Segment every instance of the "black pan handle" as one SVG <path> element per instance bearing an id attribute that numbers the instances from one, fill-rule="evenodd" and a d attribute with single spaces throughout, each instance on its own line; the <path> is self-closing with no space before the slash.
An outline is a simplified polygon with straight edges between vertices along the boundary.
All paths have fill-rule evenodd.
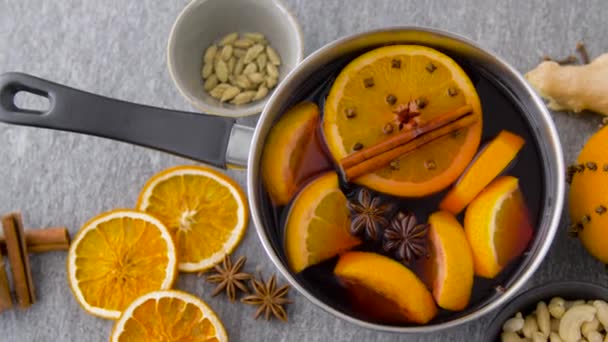
<path id="1" fill-rule="evenodd" d="M 156 149 L 211 164 L 220 167 L 226 167 L 226 152 L 234 121 L 233 119 L 194 113 L 175 111 L 136 104 L 100 96 L 78 90 L 41 79 L 27 74 L 13 72 L 0 75 L 0 121 L 12 124 L 48 128 L 81 133 L 103 137 Z M 44 112 L 20 109 L 15 104 L 15 95 L 20 92 L 27 92 L 48 98 L 50 103 L 50 108 Z"/>

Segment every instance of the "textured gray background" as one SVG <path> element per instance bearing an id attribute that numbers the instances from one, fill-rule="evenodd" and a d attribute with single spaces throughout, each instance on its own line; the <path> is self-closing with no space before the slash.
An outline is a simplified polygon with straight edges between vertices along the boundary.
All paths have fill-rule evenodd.
<path id="1" fill-rule="evenodd" d="M 165 45 L 172 22 L 188 1 L 182 0 L 110 0 L 90 1 L 0 0 L 0 71 L 23 71 L 95 93 L 140 103 L 185 110 L 193 110 L 175 90 L 165 66 Z M 522 72 L 534 66 L 542 54 L 559 55 L 570 53 L 580 38 L 587 42 L 593 56 L 608 48 L 605 19 L 608 9 L 608 2 L 603 0 L 501 1 L 472 0 L 462 1 L 347 0 L 286 0 L 304 31 L 306 55 L 333 39 L 349 34 L 390 25 L 420 25 L 437 27 L 466 35 L 502 56 Z M 140 187 L 147 178 L 163 168 L 189 161 L 146 149 L 87 136 L 0 124 L 0 212 L 21 209 L 29 226 L 67 225 L 73 234 L 90 217 L 111 208 L 133 206 Z M 490 318 L 436 334 L 405 336 L 368 331 L 339 320 L 318 309 L 294 292 L 289 324 L 257 322 L 250 318 L 254 308 L 230 304 L 222 297 L 210 298 L 211 287 L 193 275 L 180 275 L 177 287 L 201 296 L 219 313 L 233 341 L 479 341 Z M 87 315 L 71 296 L 66 280 L 64 252 L 31 256 L 34 279 L 39 301 L 27 311 L 13 311 L 0 314 L 0 341 L 106 341 L 113 323 Z M 565 237 L 568 218 L 564 217 L 559 234 L 548 257 L 529 285 L 564 279 L 579 279 L 606 284 L 608 279 L 601 265 L 586 254 L 578 242 Z M 597 127 L 599 119 L 593 115 L 577 116 L 557 112 L 554 116 L 563 143 L 566 161 L 572 161 L 585 140 Z M 274 270 L 251 226 L 237 254 L 248 255 L 251 267 L 261 267 L 267 274 Z M 243 187 L 245 183 L 245 172 L 228 171 Z M 257 117 L 242 120 L 253 126 Z"/>

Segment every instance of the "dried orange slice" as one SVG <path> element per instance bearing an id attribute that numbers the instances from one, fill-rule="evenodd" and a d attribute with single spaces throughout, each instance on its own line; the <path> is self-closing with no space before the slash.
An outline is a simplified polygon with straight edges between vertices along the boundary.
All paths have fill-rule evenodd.
<path id="1" fill-rule="evenodd" d="M 309 144 L 314 143 L 314 134 L 319 122 L 319 109 L 316 104 L 309 102 L 303 102 L 288 110 L 273 127 L 269 134 L 265 144 L 261 165 L 263 180 L 269 195 L 276 205 L 285 205 L 291 200 L 297 189 L 298 185 L 297 173 L 305 167 L 302 163 Z"/>
<path id="2" fill-rule="evenodd" d="M 463 228 L 453 215 L 443 210 L 430 215 L 428 222 L 430 224 L 429 235 L 431 257 L 426 262 L 426 269 L 431 271 L 429 280 L 434 298 L 439 306 L 445 309 L 455 311 L 463 310 L 468 304 L 473 286 L 474 276 L 473 256 Z"/>
<path id="3" fill-rule="evenodd" d="M 181 291 L 169 290 L 171 291 L 157 291 L 148 293 L 134 300 L 115 324 L 110 338 L 110 342 L 133 342 L 164 341 L 169 342 L 188 341 L 222 342 L 229 341 L 226 332 L 220 320 L 212 309 L 197 297 Z"/>
<path id="4" fill-rule="evenodd" d="M 224 174 L 210 168 L 197 166 L 177 166 L 163 171 L 153 176 L 142 189 L 137 202 L 137 208 L 153 215 L 165 224 L 175 242 L 180 271 L 195 272 L 207 269 L 220 262 L 225 256 L 234 250 L 244 235 L 248 222 L 248 209 L 245 196 L 237 183 Z"/>
<path id="5" fill-rule="evenodd" d="M 330 152 L 338 162 L 359 148 L 374 146 L 399 131 L 398 116 L 393 112 L 417 100 L 420 108 L 419 122 L 424 122 L 469 104 L 473 109 L 472 115 L 477 119 L 474 124 L 431 142 L 410 153 L 399 158 L 393 165 L 358 178 L 356 182 L 372 189 L 397 196 L 422 197 L 441 190 L 450 185 L 463 171 L 474 156 L 480 142 L 482 125 L 482 110 L 476 90 L 467 75 L 455 61 L 437 50 L 417 45 L 395 45 L 375 49 L 360 56 L 347 65 L 338 76 L 331 89 L 326 102 L 323 123 L 323 130 Z"/>
<path id="6" fill-rule="evenodd" d="M 502 130 L 479 155 L 467 171 L 463 174 L 461 178 L 446 195 L 440 203 L 440 209 L 449 211 L 454 214 L 458 214 L 494 179 L 512 162 L 525 143 L 524 139 L 517 135 L 508 131 Z"/>
<path id="7" fill-rule="evenodd" d="M 532 228 L 527 207 L 518 185 L 518 179 L 511 176 L 503 176 L 494 181 L 475 198 L 468 207 L 465 214 L 465 232 L 472 250 L 476 275 L 487 278 L 494 278 L 507 264 L 520 255 L 526 248 L 532 237 Z"/>
<path id="8" fill-rule="evenodd" d="M 348 252 L 341 256 L 334 270 L 334 274 L 343 282 L 356 304 L 366 309 L 364 313 L 383 322 L 398 323 L 406 322 L 424 324 L 434 318 L 437 313 L 437 309 L 432 296 L 423 283 L 414 273 L 401 264 L 387 257 L 378 254 L 367 252 Z"/>
<path id="9" fill-rule="evenodd" d="M 177 275 L 177 258 L 174 244 L 166 227 L 157 219 L 145 213 L 129 210 L 115 210 L 100 215 L 90 220 L 82 227 L 70 246 L 67 263 L 68 279 L 75 298 L 86 311 L 97 316 L 110 319 L 118 319 L 121 313 L 133 300 L 147 292 L 171 288 Z"/>
<path id="10" fill-rule="evenodd" d="M 330 172 L 316 179 L 306 186 L 298 195 L 294 201 L 288 215 L 285 232 L 285 243 L 288 262 L 294 272 L 299 272 L 309 266 L 324 261 L 361 243 L 358 239 L 349 234 L 350 221 L 346 198 L 338 186 L 338 178 L 336 173 Z"/>
<path id="11" fill-rule="evenodd" d="M 587 142 L 577 158 L 577 165 L 569 167 L 573 172 L 569 195 L 569 210 L 574 229 L 585 248 L 596 258 L 604 263 L 608 263 L 608 226 L 608 153 L 608 125 L 593 135 Z"/>

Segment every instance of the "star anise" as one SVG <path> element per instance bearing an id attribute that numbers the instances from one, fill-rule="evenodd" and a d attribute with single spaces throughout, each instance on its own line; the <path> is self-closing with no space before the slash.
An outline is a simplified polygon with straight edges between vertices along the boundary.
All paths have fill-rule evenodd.
<path id="1" fill-rule="evenodd" d="M 420 111 L 421 107 L 418 101 L 414 100 L 404 104 L 399 104 L 393 112 L 395 115 L 395 121 L 400 131 L 407 125 L 414 126 L 418 124 L 417 117 L 421 115 Z"/>
<path id="2" fill-rule="evenodd" d="M 364 234 L 372 240 L 376 240 L 378 233 L 378 231 L 388 225 L 388 221 L 384 216 L 390 209 L 390 205 L 386 204 L 382 205 L 380 197 L 373 197 L 368 190 L 364 188 L 359 190 L 357 197 L 357 201 L 349 201 L 347 205 L 351 213 L 351 222 L 350 231 L 352 235 L 359 235 Z"/>
<path id="3" fill-rule="evenodd" d="M 419 257 L 428 255 L 427 242 L 428 224 L 417 224 L 416 217 L 412 214 L 405 214 L 400 211 L 391 222 L 390 227 L 385 230 L 384 237 L 383 248 L 388 252 L 395 251 L 396 257 L 406 264 Z"/>
<path id="4" fill-rule="evenodd" d="M 218 284 L 212 293 L 212 296 L 216 296 L 221 292 L 225 290 L 230 301 L 233 302 L 236 298 L 237 291 L 239 290 L 246 293 L 249 293 L 249 289 L 244 281 L 251 279 L 252 275 L 240 271 L 246 261 L 246 257 L 241 256 L 233 265 L 229 255 L 228 255 L 223 259 L 222 266 L 218 265 L 214 265 L 215 274 L 210 275 L 205 279 L 209 282 Z"/>
<path id="5" fill-rule="evenodd" d="M 276 276 L 273 274 L 264 285 L 263 279 L 257 280 L 251 278 L 251 285 L 254 289 L 254 293 L 241 299 L 242 302 L 251 305 L 255 305 L 259 306 L 253 317 L 256 319 L 263 313 L 266 320 L 271 319 L 271 314 L 275 317 L 285 322 L 288 320 L 287 313 L 282 305 L 293 303 L 289 299 L 285 298 L 287 296 L 290 286 L 286 284 L 278 289 L 276 285 Z"/>

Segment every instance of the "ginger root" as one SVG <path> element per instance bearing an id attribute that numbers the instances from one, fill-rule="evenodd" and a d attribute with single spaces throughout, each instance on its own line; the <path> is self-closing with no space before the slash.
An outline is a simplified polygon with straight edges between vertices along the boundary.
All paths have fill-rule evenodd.
<path id="1" fill-rule="evenodd" d="M 548 101 L 547 105 L 549 109 L 557 111 L 569 111 L 579 112 L 587 110 L 608 116 L 608 53 L 605 53 L 586 65 L 571 65 L 563 66 L 553 61 L 545 61 L 541 63 L 534 69 L 525 74 L 525 78 L 540 95 Z"/>

